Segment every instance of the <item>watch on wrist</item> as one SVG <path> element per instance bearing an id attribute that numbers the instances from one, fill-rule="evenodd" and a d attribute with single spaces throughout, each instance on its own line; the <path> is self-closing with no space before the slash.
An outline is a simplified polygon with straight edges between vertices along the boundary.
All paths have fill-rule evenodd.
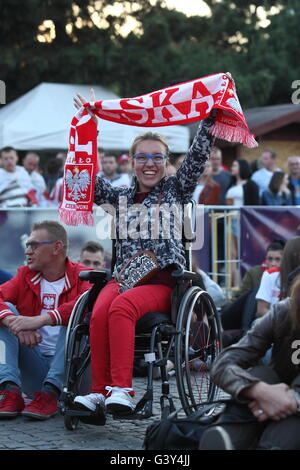
<path id="1" fill-rule="evenodd" d="M 297 412 L 300 412 L 300 392 L 297 391 L 293 389 L 292 391 L 293 391 L 294 396 L 297 403 Z"/>

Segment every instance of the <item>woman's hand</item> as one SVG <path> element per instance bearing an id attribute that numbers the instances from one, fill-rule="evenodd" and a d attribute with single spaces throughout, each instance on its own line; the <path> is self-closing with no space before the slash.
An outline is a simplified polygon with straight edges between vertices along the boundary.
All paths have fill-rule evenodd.
<path id="1" fill-rule="evenodd" d="M 80 109 L 84 103 L 85 104 L 87 102 L 84 97 L 82 97 L 78 92 L 77 94 L 73 99 L 75 108 L 78 109 Z M 88 113 L 89 113 L 93 120 L 97 123 L 98 121 L 96 115 L 88 108 L 86 108 Z M 91 97 L 90 101 L 95 102 L 96 100 L 96 99 L 93 87 L 90 90 L 90 97 Z"/>
<path id="2" fill-rule="evenodd" d="M 232 83 L 233 85 L 234 90 L 236 91 L 236 89 L 235 82 L 230 72 L 226 72 L 225 74 Z"/>
<path id="3" fill-rule="evenodd" d="M 247 405 L 259 422 L 262 422 L 268 419 L 276 420 L 277 421 L 285 418 L 297 412 L 297 404 L 293 392 L 285 383 L 281 383 L 273 385 L 270 385 L 264 382 L 260 381 L 245 390 L 242 394 L 253 400 Z"/>

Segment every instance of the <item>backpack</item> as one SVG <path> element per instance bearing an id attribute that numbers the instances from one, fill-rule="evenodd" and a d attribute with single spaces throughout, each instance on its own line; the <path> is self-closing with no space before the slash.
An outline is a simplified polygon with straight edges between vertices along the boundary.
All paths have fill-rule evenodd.
<path id="1" fill-rule="evenodd" d="M 220 400 L 216 402 L 211 402 L 197 410 L 190 415 L 182 418 L 178 418 L 178 411 L 175 411 L 165 418 L 156 421 L 147 427 L 143 445 L 144 450 L 194 450 L 199 448 L 199 441 L 204 431 L 210 426 L 214 425 L 218 419 L 224 407 L 220 407 L 220 410 L 213 415 L 207 414 L 218 404 L 227 403 L 232 400 Z"/>

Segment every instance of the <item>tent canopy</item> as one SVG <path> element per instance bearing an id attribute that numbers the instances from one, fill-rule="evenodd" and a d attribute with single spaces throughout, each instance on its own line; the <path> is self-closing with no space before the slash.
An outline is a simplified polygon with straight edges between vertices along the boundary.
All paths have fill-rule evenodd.
<path id="1" fill-rule="evenodd" d="M 11 146 L 19 150 L 52 150 L 67 149 L 70 123 L 75 111 L 73 104 L 73 97 L 78 92 L 89 100 L 90 94 L 90 87 L 94 88 L 97 100 L 118 99 L 119 97 L 112 92 L 100 86 L 92 85 L 62 84 L 56 83 L 42 83 L 11 103 L 0 108 L 0 147 Z M 189 144 L 189 130 L 183 126 L 170 126 L 155 128 L 145 128 L 123 125 L 99 119 L 99 132 L 98 145 L 105 149 L 126 151 L 135 137 L 149 129 L 162 134 L 167 138 L 171 151 L 177 153 L 183 153 L 187 151 Z"/>

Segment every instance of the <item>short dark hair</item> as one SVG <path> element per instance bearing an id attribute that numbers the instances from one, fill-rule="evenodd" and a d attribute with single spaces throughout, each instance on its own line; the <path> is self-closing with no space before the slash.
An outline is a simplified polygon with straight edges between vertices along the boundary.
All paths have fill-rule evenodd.
<path id="1" fill-rule="evenodd" d="M 273 251 L 283 251 L 285 245 L 285 241 L 280 239 L 274 239 L 268 246 L 266 252 Z"/>
<path id="2" fill-rule="evenodd" d="M 169 162 L 173 165 L 175 165 L 179 158 L 184 157 L 185 157 L 185 154 L 181 153 L 182 154 L 169 154 Z"/>
<path id="3" fill-rule="evenodd" d="M 67 233 L 64 227 L 59 223 L 55 221 L 43 220 L 45 221 L 38 222 L 33 225 L 32 231 L 45 229 L 48 233 L 51 241 L 55 241 L 57 240 L 62 241 L 65 248 L 65 251 L 67 251 L 68 245 L 68 238 Z"/>
<path id="4" fill-rule="evenodd" d="M 262 151 L 262 154 L 268 152 L 266 153 L 270 153 L 272 159 L 275 159 L 277 156 L 276 152 L 271 149 L 266 149 Z"/>
<path id="5" fill-rule="evenodd" d="M 103 155 L 103 160 L 106 158 L 114 158 L 117 163 L 117 156 L 114 154 L 105 153 L 104 157 Z"/>
<path id="6" fill-rule="evenodd" d="M 103 253 L 104 253 L 104 249 L 102 245 L 99 243 L 92 241 L 88 241 L 82 246 L 81 250 L 81 254 L 85 251 L 92 252 L 90 253 L 95 253 L 99 251 Z"/>
<path id="7" fill-rule="evenodd" d="M 15 151 L 17 153 L 16 149 L 14 147 L 10 146 L 7 146 L 3 147 L 0 151 L 0 157 L 2 157 L 2 153 L 5 152 Z"/>

